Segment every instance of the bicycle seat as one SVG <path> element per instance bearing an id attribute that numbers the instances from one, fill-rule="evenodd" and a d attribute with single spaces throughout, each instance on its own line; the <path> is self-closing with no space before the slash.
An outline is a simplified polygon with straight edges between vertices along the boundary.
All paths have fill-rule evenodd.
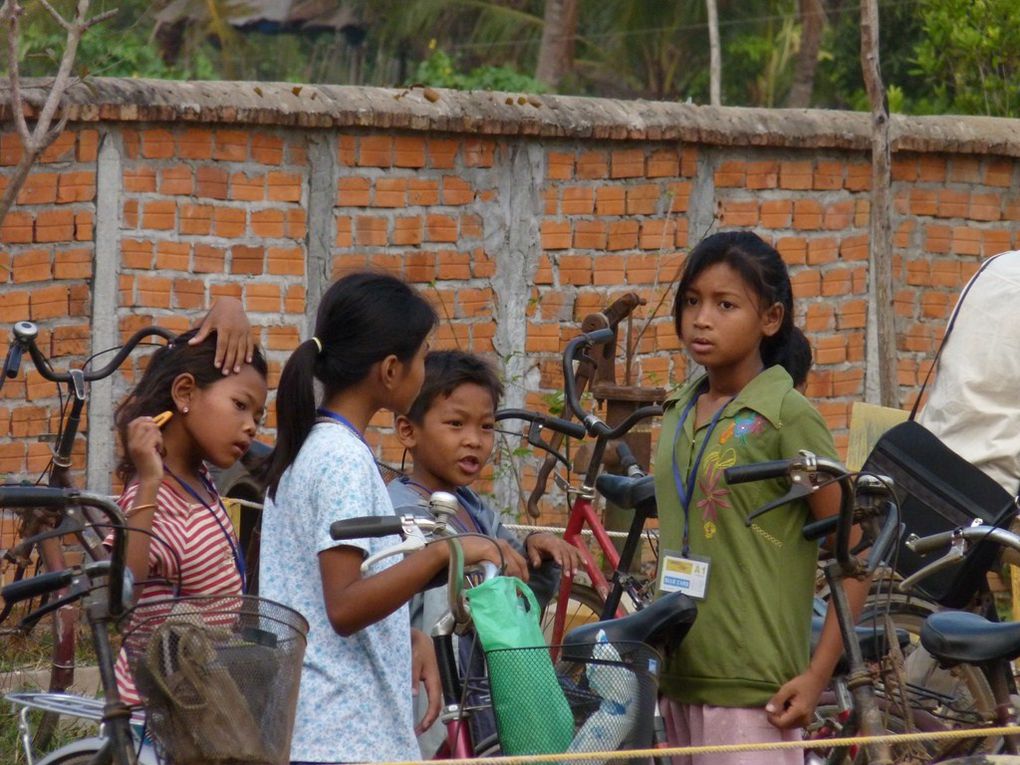
<path id="1" fill-rule="evenodd" d="M 956 664 L 961 663 L 976 664 L 1000 660 L 1011 660 L 1020 656 L 1020 622 L 992 622 L 977 614 L 969 612 L 947 611 L 933 614 L 926 619 L 922 628 L 920 638 L 922 646 L 942 664 Z"/>
<path id="2" fill-rule="evenodd" d="M 604 473 L 598 476 L 596 480 L 596 488 L 602 496 L 620 508 L 634 509 L 642 513 L 647 517 L 657 517 L 657 508 L 655 496 L 654 477 L 650 475 L 633 477 Z"/>
<path id="3" fill-rule="evenodd" d="M 563 656 L 567 659 L 578 660 L 576 650 L 572 652 L 571 648 L 582 649 L 581 661 L 588 655 L 587 648 L 597 642 L 598 631 L 604 631 L 608 641 L 614 643 L 644 643 L 656 648 L 676 644 L 686 635 L 695 619 L 697 612 L 695 601 L 681 592 L 667 594 L 640 610 L 616 619 L 594 622 L 574 628 L 563 638 Z"/>
<path id="4" fill-rule="evenodd" d="M 886 636 L 884 628 L 877 625 L 873 626 L 866 626 L 856 625 L 855 630 L 863 658 L 867 662 L 879 661 L 886 653 Z M 819 642 L 825 619 L 822 615 L 812 615 L 810 649 L 813 654 Z M 898 628 L 894 631 L 901 651 L 910 644 L 910 635 L 906 630 Z M 845 674 L 850 670 L 845 652 L 840 658 L 833 674 Z"/>

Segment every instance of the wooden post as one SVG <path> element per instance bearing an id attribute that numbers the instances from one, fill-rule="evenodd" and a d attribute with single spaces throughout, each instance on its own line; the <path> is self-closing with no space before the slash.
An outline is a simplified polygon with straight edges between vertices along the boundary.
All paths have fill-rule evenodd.
<path id="1" fill-rule="evenodd" d="M 897 372 L 895 319 L 893 307 L 892 240 L 891 235 L 890 192 L 891 172 L 888 105 L 880 71 L 879 48 L 879 22 L 877 0 L 863 0 L 861 6 L 861 64 L 872 113 L 872 184 L 869 235 L 870 243 L 869 276 L 872 315 L 869 319 L 876 331 L 868 336 L 876 338 L 877 354 L 869 354 L 869 360 L 877 360 L 878 394 L 880 405 L 898 408 L 899 404 Z"/>

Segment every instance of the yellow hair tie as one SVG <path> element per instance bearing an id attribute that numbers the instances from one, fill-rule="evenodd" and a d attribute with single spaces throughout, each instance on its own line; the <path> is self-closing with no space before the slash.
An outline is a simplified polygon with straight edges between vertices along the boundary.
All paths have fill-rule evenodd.
<path id="1" fill-rule="evenodd" d="M 311 339 L 317 347 L 319 355 L 323 352 L 323 346 L 321 342 L 317 337 L 313 336 Z"/>

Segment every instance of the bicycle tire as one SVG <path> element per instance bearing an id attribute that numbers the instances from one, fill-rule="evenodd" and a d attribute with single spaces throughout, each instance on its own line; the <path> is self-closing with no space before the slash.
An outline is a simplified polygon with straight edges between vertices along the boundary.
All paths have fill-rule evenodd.
<path id="1" fill-rule="evenodd" d="M 870 596 L 862 612 L 861 623 L 869 623 L 873 616 L 880 620 L 887 612 L 895 627 L 906 631 L 910 637 L 910 645 L 906 648 L 904 665 L 911 707 L 924 710 L 934 718 L 945 720 L 946 728 L 957 729 L 988 724 L 995 719 L 995 700 L 987 679 L 980 669 L 974 666 L 963 664 L 947 669 L 940 668 L 937 661 L 920 645 L 920 632 L 926 617 L 942 610 L 937 604 L 920 598 L 903 596 L 897 593 L 880 592 Z M 974 754 L 991 753 L 1000 749 L 1002 744 L 1001 736 L 950 741 L 933 751 L 933 760 Z"/>
<path id="2" fill-rule="evenodd" d="M 937 743 L 912 742 L 904 745 L 893 745 L 891 749 L 892 761 L 898 765 L 923 765 L 934 761 L 938 753 Z M 816 753 L 828 765 L 856 765 L 866 763 L 867 757 L 863 747 L 857 747 L 857 751 L 852 756 L 847 746 L 836 750 L 826 750 L 822 748 L 814 748 L 806 751 Z M 892 734 L 901 734 L 907 732 L 907 725 L 900 715 L 885 709 L 883 713 L 883 727 L 885 732 Z M 838 715 L 839 708 L 835 705 L 820 705 L 816 711 L 816 717 L 823 720 Z M 854 735 L 856 731 L 842 730 L 834 734 L 838 737 Z"/>

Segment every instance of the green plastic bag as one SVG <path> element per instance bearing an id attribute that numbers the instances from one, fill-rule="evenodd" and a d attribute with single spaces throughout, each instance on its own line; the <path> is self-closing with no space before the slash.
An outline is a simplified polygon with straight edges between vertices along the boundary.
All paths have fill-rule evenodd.
<path id="1" fill-rule="evenodd" d="M 539 622 L 539 608 L 532 590 L 519 578 L 500 576 L 489 580 L 467 591 L 472 618 L 488 664 L 492 700 L 503 754 L 510 755 L 565 753 L 574 736 L 574 719 L 568 702 L 559 683 Z"/>

